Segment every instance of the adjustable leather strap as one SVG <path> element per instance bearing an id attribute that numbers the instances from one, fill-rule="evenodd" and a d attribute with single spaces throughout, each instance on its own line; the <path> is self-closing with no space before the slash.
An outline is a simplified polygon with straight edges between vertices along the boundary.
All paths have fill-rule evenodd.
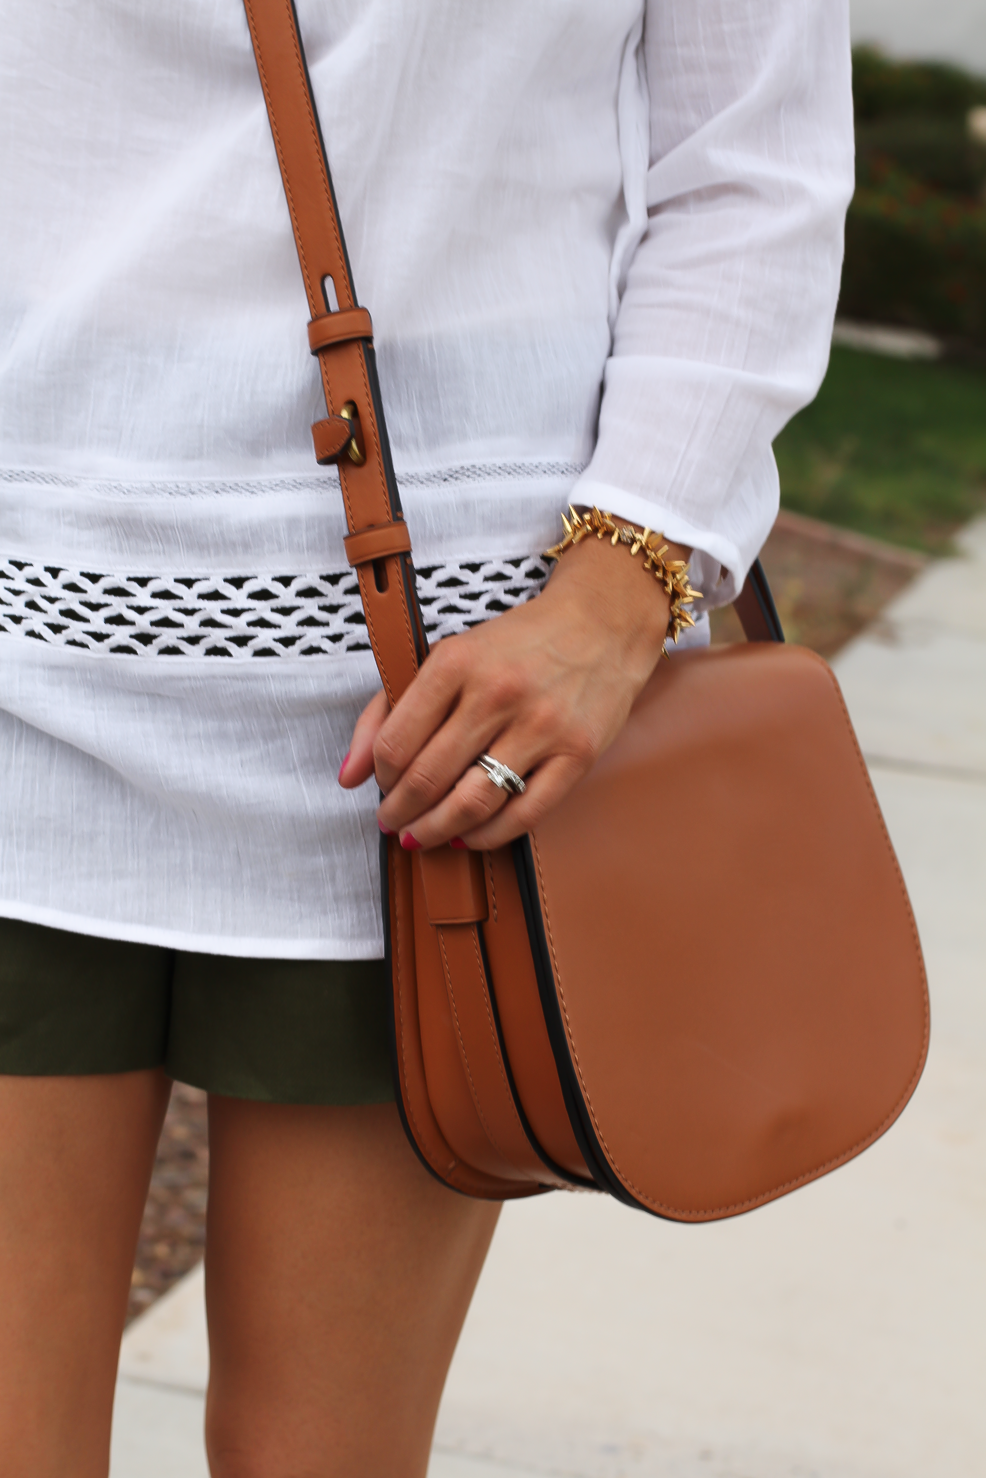
<path id="1" fill-rule="evenodd" d="M 752 566 L 742 589 L 734 604 L 748 642 L 785 642 L 784 633 L 761 561 L 757 558 Z"/>
<path id="2" fill-rule="evenodd" d="M 355 560 L 369 637 L 384 688 L 392 705 L 411 682 L 428 649 L 415 593 L 409 540 L 403 518 L 382 411 L 369 314 L 358 306 L 292 0 L 243 0 L 289 210 L 312 321 L 309 327 L 310 348 L 318 355 L 328 417 L 313 428 L 320 461 L 337 460 L 349 534 L 365 541 L 370 532 L 380 532 L 379 553 Z M 348 432 L 355 432 L 365 457 L 359 464 L 347 455 Z M 328 277 L 334 286 L 339 312 L 328 312 L 330 296 L 322 286 Z"/>

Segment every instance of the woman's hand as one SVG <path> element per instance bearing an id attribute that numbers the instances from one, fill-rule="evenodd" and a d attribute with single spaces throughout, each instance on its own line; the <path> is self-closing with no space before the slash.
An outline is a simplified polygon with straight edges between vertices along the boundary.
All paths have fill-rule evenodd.
<path id="1" fill-rule="evenodd" d="M 339 782 L 348 789 L 364 783 L 374 772 L 385 797 L 377 813 L 382 830 L 400 833 L 402 846 L 431 848 L 447 843 L 485 849 L 498 848 L 529 829 L 569 791 L 619 733 L 660 656 L 668 622 L 669 599 L 654 578 L 627 550 L 590 537 L 565 553 L 539 597 L 437 645 L 391 713 L 382 691 L 368 704 L 358 720 Z M 496 787 L 474 761 L 487 751 L 528 781 L 524 795 L 514 797 Z M 688 551 L 670 545 L 668 557 L 688 559 Z"/>

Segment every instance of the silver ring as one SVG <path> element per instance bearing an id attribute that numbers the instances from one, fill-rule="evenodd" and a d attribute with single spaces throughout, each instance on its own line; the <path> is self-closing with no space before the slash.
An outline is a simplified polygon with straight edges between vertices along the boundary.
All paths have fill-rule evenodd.
<path id="1" fill-rule="evenodd" d="M 518 774 L 489 754 L 483 752 L 474 763 L 481 767 L 491 781 L 499 788 L 507 791 L 515 795 L 522 795 L 526 790 L 526 783 Z"/>

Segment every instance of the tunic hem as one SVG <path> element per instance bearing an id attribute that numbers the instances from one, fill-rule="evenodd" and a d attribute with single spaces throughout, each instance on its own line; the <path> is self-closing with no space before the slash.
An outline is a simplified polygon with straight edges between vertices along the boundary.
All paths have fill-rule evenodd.
<path id="1" fill-rule="evenodd" d="M 228 936 L 220 934 L 202 934 L 80 915 L 14 900 L 0 899 L 0 916 L 80 934 L 201 954 L 211 954 L 229 957 L 295 960 L 365 960 L 382 958 L 383 953 L 379 939 L 354 941 L 328 938 L 299 939 L 268 937 Z"/>

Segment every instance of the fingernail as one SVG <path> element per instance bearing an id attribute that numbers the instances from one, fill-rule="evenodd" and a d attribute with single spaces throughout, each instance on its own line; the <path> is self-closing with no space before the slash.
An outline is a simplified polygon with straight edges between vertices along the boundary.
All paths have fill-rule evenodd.
<path id="1" fill-rule="evenodd" d="M 409 832 L 405 832 L 400 839 L 400 844 L 403 849 L 410 851 L 420 849 L 422 844 Z"/>
<path id="2" fill-rule="evenodd" d="M 338 773 L 338 780 L 341 781 L 345 770 L 348 764 L 350 757 L 350 753 L 347 752 L 340 766 Z"/>
<path id="3" fill-rule="evenodd" d="M 388 827 L 378 819 L 378 826 L 380 831 L 386 836 L 391 836 L 396 833 L 392 829 Z"/>
<path id="4" fill-rule="evenodd" d="M 459 836 L 451 839 L 449 844 L 453 849 L 462 850 L 467 850 L 467 845 Z"/>

